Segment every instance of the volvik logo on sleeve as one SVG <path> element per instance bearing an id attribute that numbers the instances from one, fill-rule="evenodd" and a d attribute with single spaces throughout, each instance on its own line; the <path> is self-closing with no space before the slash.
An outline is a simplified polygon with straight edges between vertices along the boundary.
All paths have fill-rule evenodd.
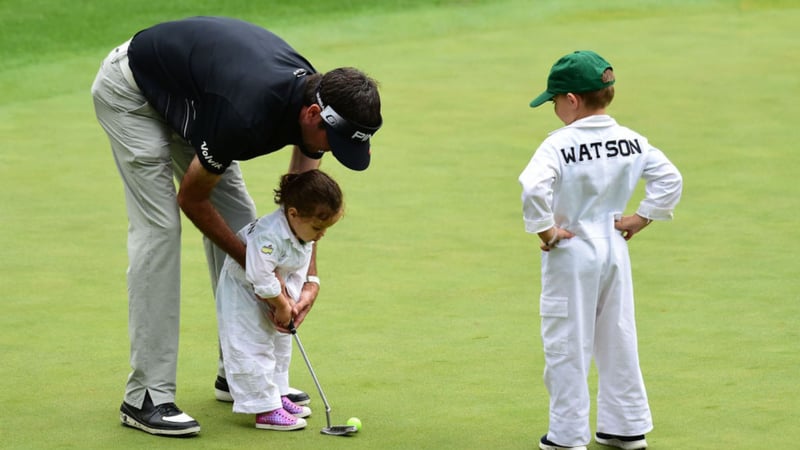
<path id="1" fill-rule="evenodd" d="M 201 153 L 205 161 L 212 167 L 218 170 L 222 170 L 224 165 L 214 160 L 212 155 L 209 152 L 209 148 L 207 142 L 203 141 L 201 148 Z"/>

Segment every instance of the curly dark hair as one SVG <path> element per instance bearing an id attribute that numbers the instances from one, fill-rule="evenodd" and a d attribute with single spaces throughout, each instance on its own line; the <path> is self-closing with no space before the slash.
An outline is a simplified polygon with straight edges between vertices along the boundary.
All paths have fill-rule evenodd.
<path id="1" fill-rule="evenodd" d="M 302 217 L 313 217 L 324 221 L 343 211 L 343 194 L 337 182 L 324 172 L 315 169 L 300 173 L 286 173 L 281 178 L 279 188 L 274 191 L 274 201 L 285 208 L 294 207 Z"/>

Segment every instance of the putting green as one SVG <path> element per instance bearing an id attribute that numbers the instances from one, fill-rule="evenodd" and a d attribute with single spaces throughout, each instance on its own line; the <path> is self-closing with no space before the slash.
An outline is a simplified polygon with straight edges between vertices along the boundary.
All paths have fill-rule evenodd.
<path id="1" fill-rule="evenodd" d="M 653 450 L 786 447 L 799 440 L 797 379 L 800 243 L 794 236 L 800 208 L 795 172 L 800 163 L 797 98 L 800 67 L 796 31 L 800 10 L 790 1 L 608 1 L 587 3 L 576 1 L 307 1 L 302 3 L 237 1 L 217 2 L 62 2 L 0 2 L 0 268 L 4 308 L 0 318 L 1 435 L 4 448 L 252 448 L 531 449 L 547 427 L 547 396 L 543 386 L 537 305 L 539 268 L 536 240 L 523 232 L 517 176 L 547 132 L 561 125 L 548 108 L 530 109 L 526 104 L 542 90 L 549 67 L 562 53 L 591 47 L 613 62 L 617 78 L 617 97 L 608 112 L 646 136 L 675 162 L 685 177 L 685 191 L 673 223 L 657 224 L 631 242 L 641 358 L 656 428 L 647 438 Z M 301 336 L 333 409 L 334 424 L 358 415 L 367 426 L 349 440 L 321 435 L 325 411 L 298 353 L 292 366 L 292 384 L 312 394 L 314 413 L 305 432 L 273 433 L 254 430 L 250 416 L 236 415 L 213 398 L 217 343 L 214 309 L 198 232 L 185 221 L 182 288 L 183 304 L 177 404 L 201 422 L 201 436 L 186 440 L 157 438 L 120 426 L 117 412 L 128 369 L 125 219 L 122 190 L 102 131 L 94 118 L 89 89 L 101 59 L 111 47 L 153 22 L 197 14 L 235 15 L 274 29 L 324 71 L 343 64 L 361 67 L 381 82 L 385 125 L 373 141 L 373 166 L 364 173 L 351 173 L 328 159 L 323 165 L 345 188 L 347 215 L 321 242 L 319 262 L 324 288 Z M 261 213 L 272 209 L 272 191 L 289 161 L 282 153 L 244 163 L 248 185 Z"/>

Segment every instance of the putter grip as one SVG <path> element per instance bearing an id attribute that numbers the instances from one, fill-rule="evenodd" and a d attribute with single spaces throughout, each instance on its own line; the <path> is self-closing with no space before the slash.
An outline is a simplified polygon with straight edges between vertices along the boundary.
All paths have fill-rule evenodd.
<path id="1" fill-rule="evenodd" d="M 288 326 L 289 330 L 290 330 L 291 334 L 296 334 L 296 329 L 294 324 L 293 319 L 291 319 Z"/>

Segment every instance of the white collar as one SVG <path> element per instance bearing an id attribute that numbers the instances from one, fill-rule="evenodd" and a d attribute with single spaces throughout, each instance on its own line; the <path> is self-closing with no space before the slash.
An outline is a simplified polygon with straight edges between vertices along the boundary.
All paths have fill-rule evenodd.
<path id="1" fill-rule="evenodd" d="M 593 115 L 582 118 L 575 121 L 570 124 L 555 130 L 549 133 L 549 136 L 561 130 L 571 128 L 601 128 L 615 125 L 618 123 L 612 117 L 606 114 L 600 115 Z"/>

